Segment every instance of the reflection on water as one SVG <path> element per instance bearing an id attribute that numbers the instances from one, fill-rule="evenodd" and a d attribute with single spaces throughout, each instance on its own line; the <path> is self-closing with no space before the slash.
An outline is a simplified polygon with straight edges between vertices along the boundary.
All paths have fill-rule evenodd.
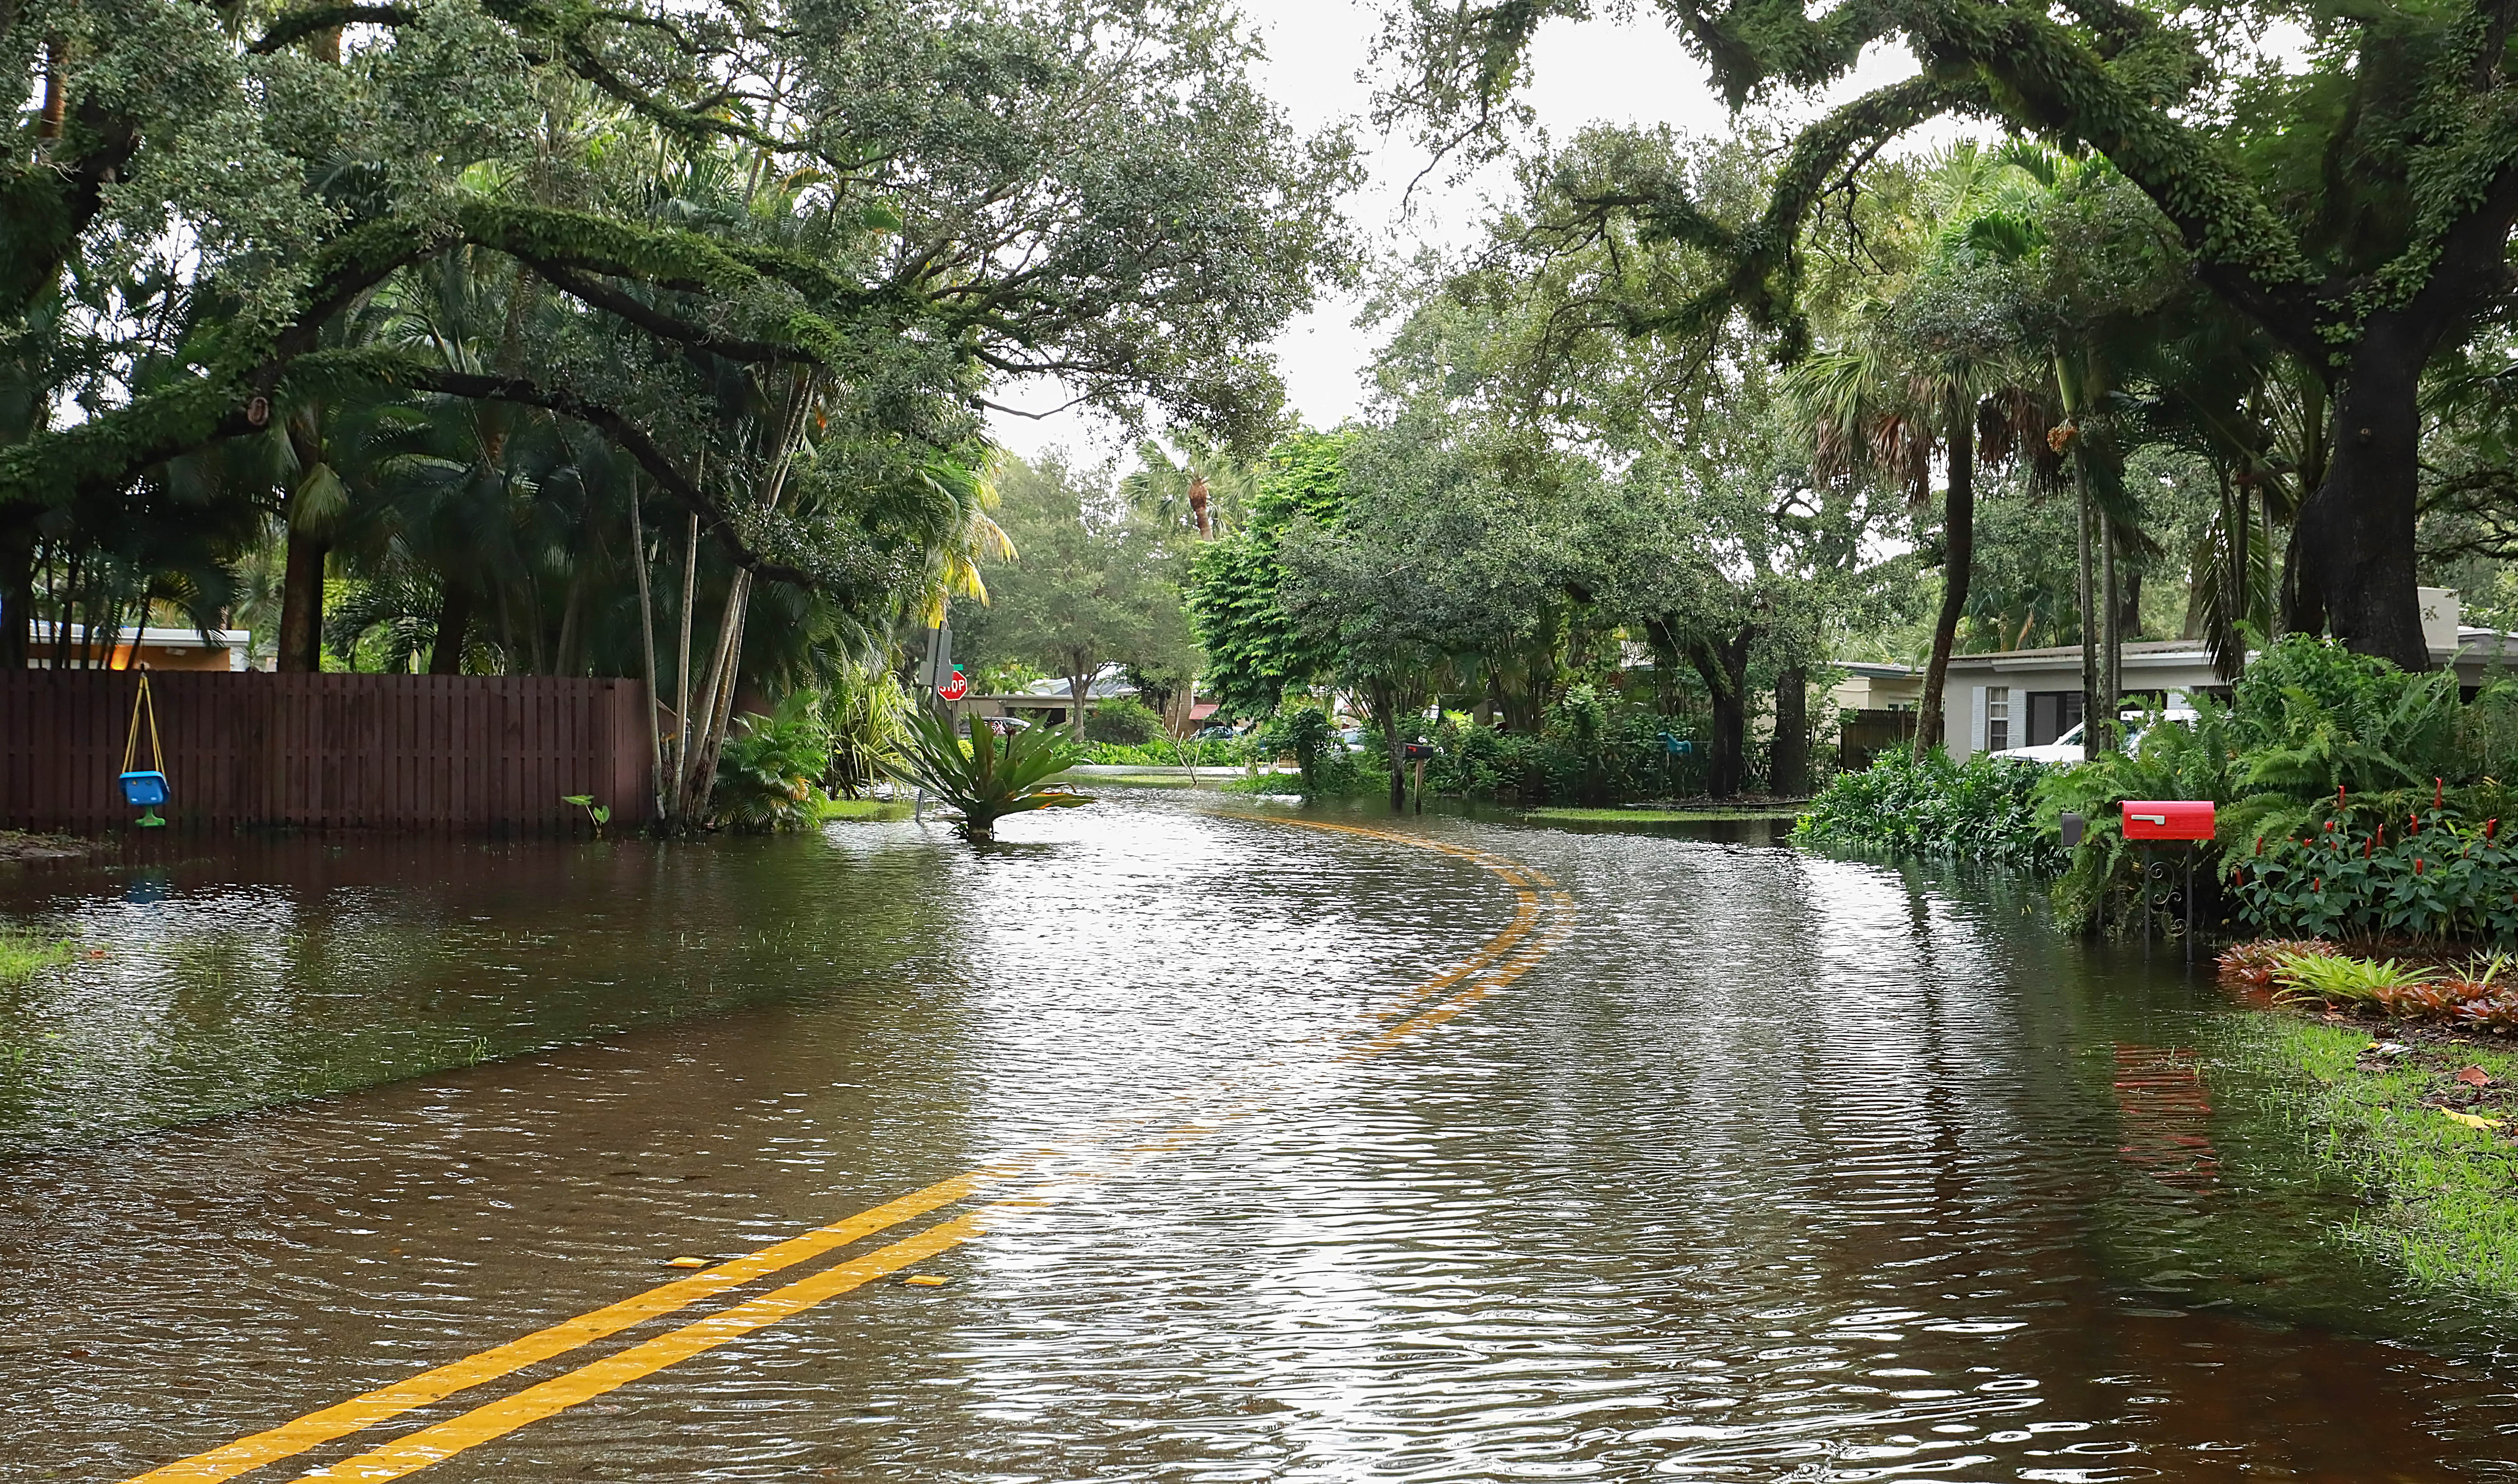
<path id="1" fill-rule="evenodd" d="M 2015 898 L 1743 840 L 1545 831 L 1432 815 L 1399 826 L 1527 861 L 1572 892 L 1578 934 L 1503 994 L 1388 1056 L 1316 1068 L 1300 1092 L 936 1261 L 945 1288 L 873 1287 L 437 1465 L 425 1478 L 935 1478 L 2455 1479 L 2506 1476 L 2518 1408 L 2492 1341 L 2507 1317 L 2415 1297 L 2326 1235 L 2339 1196 L 2307 1185 L 2295 1139 L 2226 1068 L 2248 1025 L 2196 981 L 2054 941 Z M 1510 917 L 1510 890 L 1454 857 L 1270 824 L 1290 806 L 1115 788 L 1099 808 L 1018 822 L 1020 842 L 977 853 L 907 825 L 837 827 L 827 838 L 685 846 L 344 848 L 296 842 L 167 865 L 139 902 L 127 874 L 60 871 L 0 882 L 6 912 L 73 923 L 108 954 L 0 1009 L 7 1035 L 38 1047 L 11 1086 L 0 1279 L 25 1318 L 0 1344 L 0 1478 L 117 1479 L 650 1286 L 671 1254 L 734 1254 L 1002 1156 L 1083 1132 L 1257 1062 L 1282 1061 L 1454 961 Z M 179 1128 L 107 1136 L 417 1066 L 456 1070 Z"/>

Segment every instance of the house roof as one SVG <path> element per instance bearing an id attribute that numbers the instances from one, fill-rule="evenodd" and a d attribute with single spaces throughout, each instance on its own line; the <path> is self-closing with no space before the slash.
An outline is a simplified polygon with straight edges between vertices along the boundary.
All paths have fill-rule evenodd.
<path id="1" fill-rule="evenodd" d="M 1951 668 L 2007 667 L 2040 667 L 2059 662 L 2077 663 L 2082 653 L 2078 644 L 2024 650 L 1958 655 L 1950 658 Z M 2212 664 L 2210 650 L 2197 640 L 2135 641 L 2121 647 L 2122 661 L 2129 666 L 2162 666 L 2186 663 Z"/>
<path id="2" fill-rule="evenodd" d="M 249 644 L 251 632 L 241 629 L 208 629 L 206 641 L 203 632 L 190 627 L 122 628 L 110 637 L 116 645 L 136 644 L 158 648 L 228 648 Z M 29 621 L 32 642 L 39 645 L 55 642 L 56 632 L 55 620 L 36 618 Z M 87 637 L 87 625 L 73 622 L 67 626 L 71 643 L 83 643 Z"/>

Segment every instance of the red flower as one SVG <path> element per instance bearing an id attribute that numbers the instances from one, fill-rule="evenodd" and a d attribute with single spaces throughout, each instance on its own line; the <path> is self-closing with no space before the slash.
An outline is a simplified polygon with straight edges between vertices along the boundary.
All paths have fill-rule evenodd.
<path id="1" fill-rule="evenodd" d="M 2254 852 L 2255 855 L 2261 857 L 2265 837 L 2260 835 L 2256 838 Z"/>
<path id="2" fill-rule="evenodd" d="M 2435 811 L 2441 807 L 2444 795 L 2444 780 L 2435 776 L 2435 792 L 2434 805 Z"/>
<path id="3" fill-rule="evenodd" d="M 2421 858 L 2416 858 L 2414 865 L 2415 872 L 2417 876 L 2422 874 L 2424 870 L 2425 863 Z"/>
<path id="4" fill-rule="evenodd" d="M 2322 893 L 2322 876 L 2313 879 L 2313 891 Z"/>
<path id="5" fill-rule="evenodd" d="M 2493 840 L 2496 834 L 2497 821 L 2496 817 L 2488 821 L 2485 829 L 2485 838 L 2488 842 Z"/>

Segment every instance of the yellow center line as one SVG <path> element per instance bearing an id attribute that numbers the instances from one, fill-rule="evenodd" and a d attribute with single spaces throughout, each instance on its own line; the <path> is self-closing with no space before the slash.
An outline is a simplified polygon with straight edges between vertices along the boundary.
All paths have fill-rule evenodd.
<path id="1" fill-rule="evenodd" d="M 359 1456 L 301 1475 L 300 1483 L 349 1480 L 364 1484 L 399 1478 L 785 1319 L 882 1277 L 943 1252 L 978 1233 L 984 1210 L 966 1213 L 903 1240 L 733 1306 Z"/>
<path id="2" fill-rule="evenodd" d="M 970 1197 L 985 1178 L 1007 1176 L 1057 1158 L 1057 1150 L 1042 1150 L 1008 1163 L 974 1170 L 778 1244 L 192 1458 L 138 1475 L 126 1484 L 211 1484 L 277 1462 L 614 1335 Z M 394 1479 L 785 1318 L 961 1244 L 978 1233 L 985 1210 L 1046 1208 L 1059 1197 L 1054 1185 L 1101 1180 L 1110 1172 L 1086 1169 L 960 1217 L 754 1298 L 345 1462 L 302 1475 L 303 1481 Z M 1572 900 L 1541 873 L 1488 853 L 1395 831 L 1313 820 L 1281 823 L 1410 844 L 1467 860 L 1513 885 L 1518 901 L 1514 919 L 1456 966 L 1421 984 L 1370 1019 L 1379 1024 L 1467 979 L 1477 982 L 1437 1006 L 1398 1022 L 1333 1061 L 1370 1055 L 1454 1017 L 1523 973 L 1564 938 Z M 1223 1115 L 1175 1125 L 1155 1140 L 1120 1150 L 1128 1166 L 1195 1141 L 1268 1103 L 1247 1098 Z M 1544 887 L 1557 919 L 1514 954 L 1541 916 L 1541 900 L 1534 885 Z M 1158 1122 L 1162 1115 L 1148 1115 L 1124 1123 L 1115 1132 Z M 1205 1097 L 1232 1090 L 1229 1080 L 1215 1080 Z"/>
<path id="3" fill-rule="evenodd" d="M 384 1386 L 284 1424 L 135 1477 L 129 1484 L 199 1484 L 226 1479 L 370 1426 L 670 1313 L 761 1276 L 785 1269 L 882 1230 L 968 1198 L 986 1175 L 1017 1172 L 1020 1164 L 961 1174 L 887 1204 L 473 1355 Z"/>

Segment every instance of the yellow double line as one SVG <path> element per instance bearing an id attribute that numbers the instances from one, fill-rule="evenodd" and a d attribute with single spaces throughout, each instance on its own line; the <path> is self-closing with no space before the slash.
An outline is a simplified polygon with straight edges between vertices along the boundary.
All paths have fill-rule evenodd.
<path id="1" fill-rule="evenodd" d="M 1143 1143 L 1119 1150 L 1116 1169 L 1077 1169 L 943 1222 L 334 1464 L 302 1474 L 297 1482 L 394 1480 L 797 1314 L 956 1247 L 984 1231 L 989 1213 L 1047 1206 L 1084 1181 L 1101 1179 L 1187 1144 L 1267 1105 L 1266 1096 L 1244 1096 L 1208 1116 L 1183 1122 Z M 996 1166 L 969 1171 L 865 1211 L 232 1443 L 135 1476 L 128 1484 L 215 1484 L 342 1438 L 741 1287 L 972 1197 L 988 1181 L 1006 1179 L 1054 1162 L 1060 1151 L 1044 1150 Z M 1571 899 L 1540 872 L 1484 852 L 1390 830 L 1290 819 L 1281 823 L 1423 847 L 1469 861 L 1511 884 L 1519 904 L 1511 921 L 1459 964 L 1416 986 L 1368 1021 L 1364 1038 L 1328 1061 L 1345 1062 L 1375 1054 L 1455 1017 L 1540 961 L 1570 930 Z M 1187 1094 L 1181 1101 L 1209 1104 L 1249 1080 L 1248 1072 Z M 1130 1119 L 1122 1127 L 1144 1127 L 1161 1116 Z"/>

